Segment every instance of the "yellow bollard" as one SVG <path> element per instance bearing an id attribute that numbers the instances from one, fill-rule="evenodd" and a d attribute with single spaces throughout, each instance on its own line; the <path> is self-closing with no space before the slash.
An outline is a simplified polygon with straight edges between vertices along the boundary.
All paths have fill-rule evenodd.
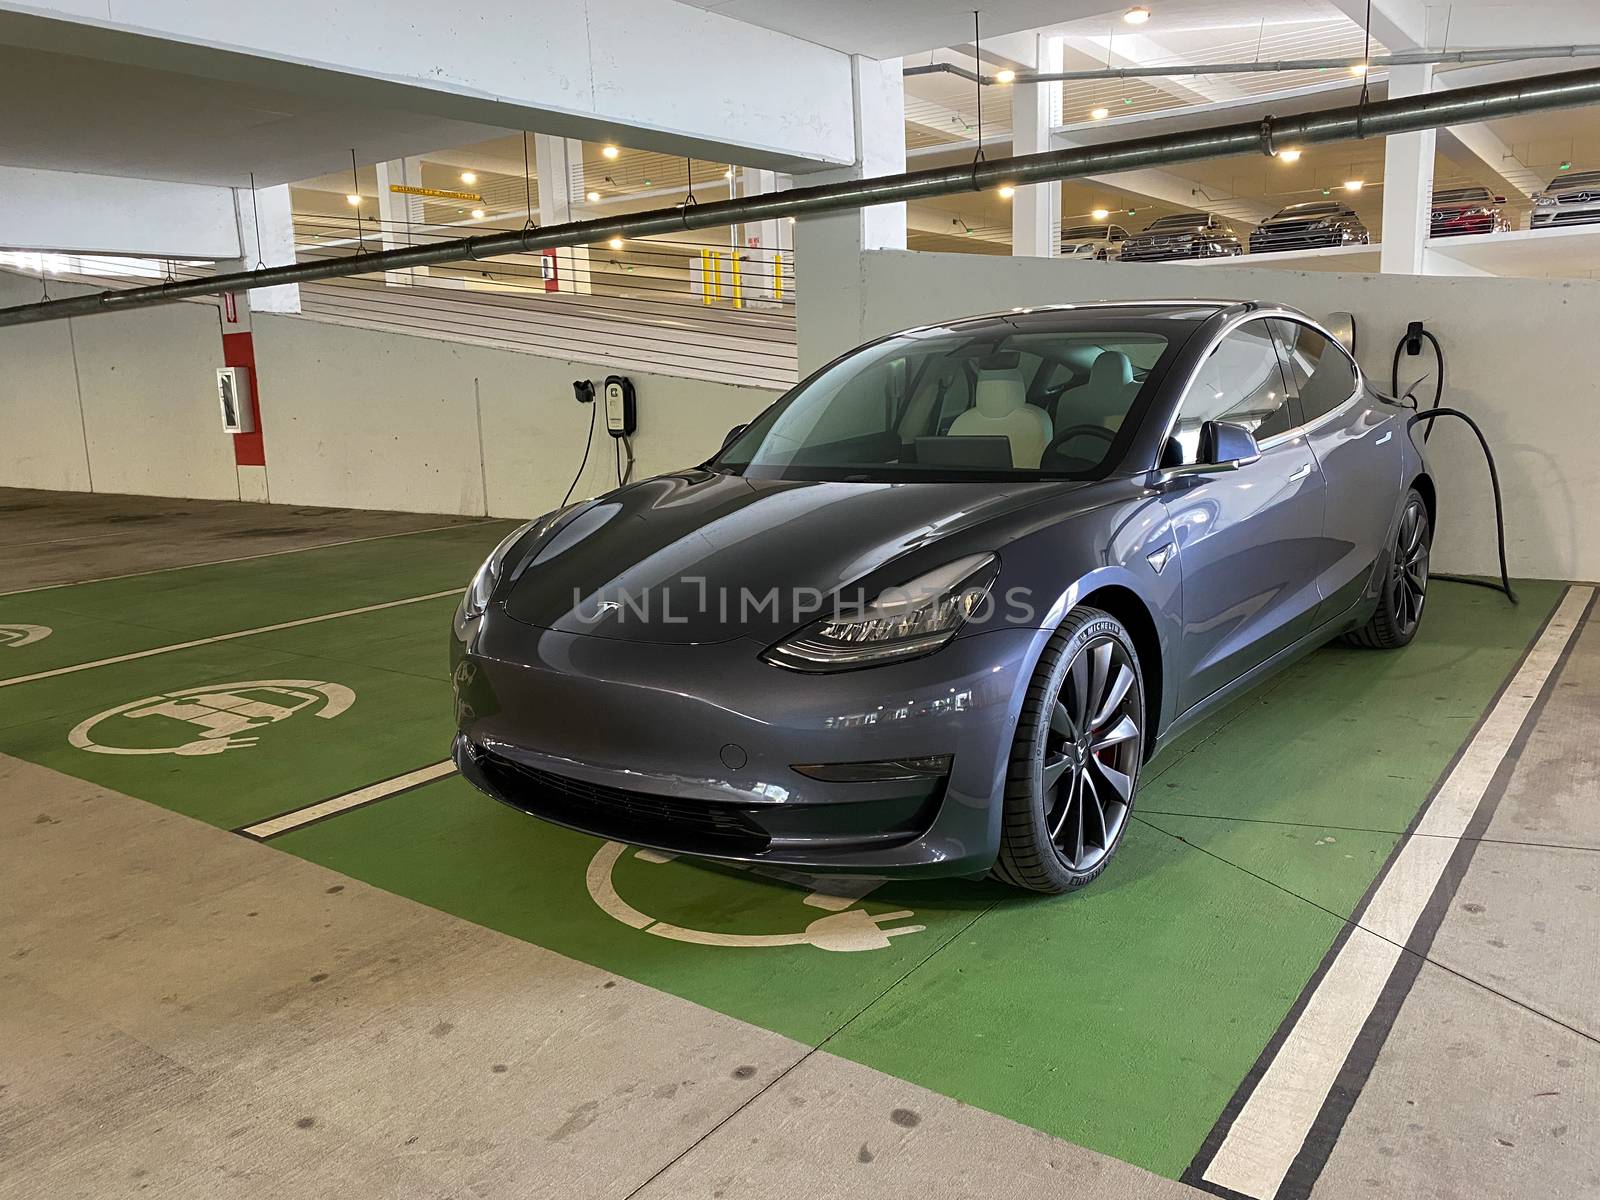
<path id="1" fill-rule="evenodd" d="M 742 296 L 741 262 L 741 256 L 738 251 L 730 251 L 731 281 L 731 292 L 733 307 L 742 309 L 743 305 Z"/>
<path id="2" fill-rule="evenodd" d="M 783 295 L 782 260 L 782 251 L 774 251 L 772 260 L 773 280 L 773 291 L 774 299 L 781 303 Z"/>

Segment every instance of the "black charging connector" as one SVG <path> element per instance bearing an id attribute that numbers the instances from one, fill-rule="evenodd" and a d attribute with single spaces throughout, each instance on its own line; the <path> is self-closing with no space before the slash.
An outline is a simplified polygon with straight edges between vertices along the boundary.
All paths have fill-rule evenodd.
<path id="1" fill-rule="evenodd" d="M 1422 344 L 1425 339 L 1432 347 L 1437 362 L 1433 399 L 1428 411 L 1437 410 L 1441 404 L 1445 381 L 1444 353 L 1437 337 L 1420 321 L 1410 321 L 1405 336 L 1395 345 L 1391 371 L 1391 395 L 1402 396 L 1399 383 L 1399 366 L 1402 353 L 1412 356 L 1421 355 Z M 1409 396 L 1427 379 L 1426 374 L 1404 393 Z M 1425 427 L 1423 437 L 1425 443 L 1431 435 L 1432 427 L 1431 423 Z M 1420 407 L 1420 403 L 1414 403 L 1413 407 Z"/>
<path id="2" fill-rule="evenodd" d="M 598 407 L 595 403 L 596 389 L 594 383 L 587 379 L 579 379 L 572 382 L 575 398 L 581 404 L 589 404 L 590 416 L 583 457 L 562 502 L 562 508 L 567 505 L 587 465 L 592 447 Z"/>

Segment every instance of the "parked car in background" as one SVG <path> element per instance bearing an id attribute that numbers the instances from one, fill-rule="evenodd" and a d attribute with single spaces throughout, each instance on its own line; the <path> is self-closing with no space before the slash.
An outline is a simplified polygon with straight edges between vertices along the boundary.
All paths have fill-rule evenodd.
<path id="1" fill-rule="evenodd" d="M 1443 237 L 1506 231 L 1510 227 L 1501 207 L 1505 204 L 1505 198 L 1491 193 L 1488 188 L 1479 185 L 1434 191 L 1431 204 L 1430 237 Z"/>
<path id="2" fill-rule="evenodd" d="M 1124 243 L 1130 236 L 1125 228 L 1113 223 L 1074 226 L 1063 231 L 1060 252 L 1063 258 L 1106 260 L 1119 257 Z"/>
<path id="3" fill-rule="evenodd" d="M 1530 223 L 1532 228 L 1600 221 L 1600 171 L 1589 171 L 1560 176 L 1552 180 L 1548 188 L 1534 197 L 1534 209 Z"/>
<path id="4" fill-rule="evenodd" d="M 1353 209 L 1336 201 L 1314 201 L 1290 205 L 1263 222 L 1249 237 L 1250 253 L 1282 252 L 1370 243 L 1370 234 Z"/>
<path id="5" fill-rule="evenodd" d="M 1123 261 L 1148 262 L 1241 255 L 1245 248 L 1236 231 L 1217 214 L 1192 211 L 1171 214 L 1159 218 L 1140 233 L 1125 240 L 1119 257 Z"/>

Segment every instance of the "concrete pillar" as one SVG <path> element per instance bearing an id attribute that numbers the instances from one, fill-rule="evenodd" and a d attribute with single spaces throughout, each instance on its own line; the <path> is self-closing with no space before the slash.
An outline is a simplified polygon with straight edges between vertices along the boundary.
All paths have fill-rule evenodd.
<path id="1" fill-rule="evenodd" d="M 422 187 L 421 158 L 414 157 L 376 163 L 376 173 L 381 244 L 384 250 L 399 249 L 413 244 L 413 231 L 424 223 L 423 197 L 393 192 L 392 187 Z M 420 267 L 407 270 L 385 272 L 386 283 L 393 285 L 407 285 L 429 273 L 428 268 Z"/>
<path id="2" fill-rule="evenodd" d="M 870 249 L 906 249 L 906 204 L 899 202 L 860 209 L 800 218 L 795 228 L 796 301 L 799 306 L 796 343 L 802 376 L 860 341 L 862 254 Z M 850 167 L 807 175 L 799 182 L 804 186 L 902 173 L 906 168 L 902 63 L 900 59 L 875 60 L 853 55 L 851 60 L 856 162 Z"/>
<path id="3" fill-rule="evenodd" d="M 741 228 L 740 252 L 744 266 L 743 292 L 754 300 L 771 303 L 792 301 L 790 282 L 792 271 L 790 223 L 788 217 L 747 223 Z M 780 191 L 780 180 L 787 184 L 787 177 L 772 171 L 752 168 L 740 168 L 738 195 L 748 198 Z"/>
<path id="4" fill-rule="evenodd" d="M 259 189 L 253 194 L 247 189 L 237 189 L 235 195 L 241 256 L 236 262 L 237 270 L 251 270 L 259 264 L 271 267 L 292 264 L 297 260 L 290 192 L 288 184 Z M 291 284 L 255 289 L 248 293 L 247 304 L 257 312 L 299 313 L 301 309 L 300 286 Z"/>
<path id="5" fill-rule="evenodd" d="M 1430 219 L 1437 131 L 1429 131 L 1392 135 L 1386 138 L 1380 268 L 1382 273 L 1424 274 L 1425 251 Z M 1433 69 L 1431 64 L 1390 67 L 1389 72 L 1389 97 L 1398 98 L 1428 93 L 1432 89 Z"/>
<path id="6" fill-rule="evenodd" d="M 1012 200 L 1013 256 L 1053 257 L 1059 253 L 1061 217 L 1061 182 L 1019 186 Z M 1017 83 L 1012 100 L 1013 122 L 1013 153 L 1020 155 L 1044 152 L 1051 149 L 1050 131 L 1061 119 L 1061 85 L 1057 83 Z M 1036 62 L 1041 73 L 1056 73 L 1063 70 L 1063 38 L 1038 35 Z"/>
<path id="7" fill-rule="evenodd" d="M 538 223 L 542 226 L 568 223 L 576 218 L 573 199 L 575 191 L 581 194 L 583 179 L 582 143 L 576 140 L 543 134 L 533 134 L 533 145 L 538 192 Z M 544 267 L 546 292 L 591 293 L 590 256 L 586 247 L 567 247 L 544 252 L 541 260 Z"/>

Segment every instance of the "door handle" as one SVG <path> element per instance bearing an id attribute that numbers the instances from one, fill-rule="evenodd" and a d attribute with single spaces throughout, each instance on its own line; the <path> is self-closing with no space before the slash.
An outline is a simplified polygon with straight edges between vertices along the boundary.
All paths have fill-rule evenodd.
<path id="1" fill-rule="evenodd" d="M 1380 446 L 1385 444 L 1391 440 L 1393 435 L 1393 431 L 1392 428 L 1374 443 L 1375 446 Z"/>
<path id="2" fill-rule="evenodd" d="M 1287 482 L 1297 482 L 1306 478 L 1312 473 L 1312 464 L 1306 463 L 1287 477 Z"/>

